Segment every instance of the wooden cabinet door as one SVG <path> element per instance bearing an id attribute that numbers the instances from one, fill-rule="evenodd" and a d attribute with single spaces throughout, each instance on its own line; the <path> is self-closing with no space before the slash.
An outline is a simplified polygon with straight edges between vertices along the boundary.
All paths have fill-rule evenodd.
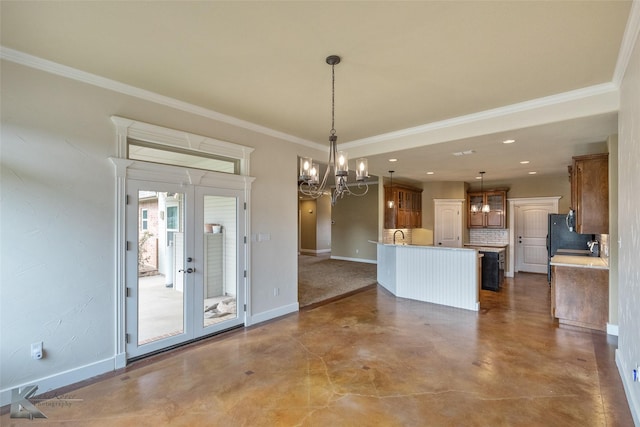
<path id="1" fill-rule="evenodd" d="M 413 190 L 408 187 L 396 186 L 394 184 L 393 188 L 389 187 L 385 187 L 384 226 L 386 229 L 409 228 L 416 228 L 421 227 L 422 221 L 422 213 L 421 190 Z M 390 208 L 388 204 L 389 200 L 394 201 L 394 206 Z"/>
<path id="2" fill-rule="evenodd" d="M 493 192 L 487 192 L 485 195 L 485 201 L 490 207 L 490 212 L 486 213 L 486 228 L 505 228 L 505 217 L 504 212 L 506 203 L 505 202 L 505 192 L 501 191 L 497 191 Z"/>
<path id="3" fill-rule="evenodd" d="M 572 188 L 575 187 L 576 231 L 582 234 L 609 234 L 608 187 L 608 153 L 597 155 L 581 156 L 574 159 L 573 170 L 575 183 L 572 183 Z"/>
<path id="4" fill-rule="evenodd" d="M 484 202 L 484 198 L 483 193 L 468 193 L 467 198 L 467 208 L 468 228 L 484 228 L 484 215 L 478 208 L 478 211 L 473 211 L 472 206 L 481 206 Z"/>

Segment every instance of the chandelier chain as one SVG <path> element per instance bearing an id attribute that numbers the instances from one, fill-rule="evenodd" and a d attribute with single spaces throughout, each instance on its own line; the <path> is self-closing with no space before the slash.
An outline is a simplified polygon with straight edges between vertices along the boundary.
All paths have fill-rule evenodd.
<path id="1" fill-rule="evenodd" d="M 332 136 L 336 134 L 335 123 L 335 64 L 332 64 L 332 106 L 331 104 L 332 110 L 332 127 L 330 132 Z"/>

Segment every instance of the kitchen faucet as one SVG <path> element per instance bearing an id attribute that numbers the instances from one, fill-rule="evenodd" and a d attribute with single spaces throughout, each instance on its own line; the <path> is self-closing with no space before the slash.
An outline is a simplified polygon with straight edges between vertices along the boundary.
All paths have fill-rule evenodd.
<path id="1" fill-rule="evenodd" d="M 405 235 L 403 231 L 401 230 L 396 230 L 393 235 L 393 243 L 395 246 L 396 242 L 396 235 L 399 231 L 402 235 L 402 239 L 404 240 L 405 239 Z"/>

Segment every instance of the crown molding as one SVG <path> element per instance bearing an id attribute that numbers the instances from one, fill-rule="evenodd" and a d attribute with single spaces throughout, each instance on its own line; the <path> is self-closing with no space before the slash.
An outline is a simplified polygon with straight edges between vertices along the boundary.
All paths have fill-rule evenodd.
<path id="1" fill-rule="evenodd" d="M 103 77 L 31 55 L 20 51 L 0 46 L 0 59 L 5 60 L 67 78 L 158 104 L 242 128 L 254 132 L 319 150 L 325 150 L 327 146 L 278 131 L 192 104 Z"/>
<path id="2" fill-rule="evenodd" d="M 632 54 L 634 48 L 640 32 L 640 0 L 633 0 L 627 23 L 621 44 L 612 81 L 619 87 L 622 81 Z"/>
<path id="3" fill-rule="evenodd" d="M 530 112 L 573 102 L 601 96 L 614 95 L 619 98 L 618 93 L 619 87 L 611 82 L 601 84 L 523 102 L 470 114 L 401 130 L 352 141 L 342 144 L 344 149 L 361 147 L 396 139 L 449 129 L 480 122 L 503 118 L 526 112 Z"/>

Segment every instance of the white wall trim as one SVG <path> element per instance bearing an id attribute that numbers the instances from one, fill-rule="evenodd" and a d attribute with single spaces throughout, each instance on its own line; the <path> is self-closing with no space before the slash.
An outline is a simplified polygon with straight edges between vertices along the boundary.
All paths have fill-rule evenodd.
<path id="1" fill-rule="evenodd" d="M 615 359 L 619 374 L 621 378 L 632 417 L 636 426 L 640 426 L 640 403 L 637 383 L 633 383 L 631 374 L 632 366 L 625 361 L 622 353 L 618 347 L 615 352 Z"/>
<path id="2" fill-rule="evenodd" d="M 348 261 L 365 263 L 376 264 L 377 264 L 377 260 L 364 259 L 360 258 L 354 258 L 338 256 L 330 256 L 331 259 Z"/>
<path id="3" fill-rule="evenodd" d="M 297 302 L 295 303 L 280 307 L 253 315 L 247 317 L 247 326 L 249 326 L 260 323 L 270 320 L 292 313 L 299 311 L 299 303 Z"/>
<path id="4" fill-rule="evenodd" d="M 11 404 L 11 390 L 24 387 L 30 385 L 35 385 L 38 387 L 36 395 L 39 395 L 54 390 L 106 373 L 114 371 L 117 367 L 116 360 L 118 356 L 95 362 L 52 375 L 27 382 L 6 389 L 0 390 L 0 406 Z M 46 416 L 46 411 L 42 411 Z"/>
<path id="5" fill-rule="evenodd" d="M 615 85 L 619 87 L 622 81 L 632 54 L 636 41 L 640 32 L 640 0 L 636 0 L 632 2 L 631 8 L 625 29 L 618 56 L 617 61 L 612 80 Z"/>
<path id="6" fill-rule="evenodd" d="M 618 333 L 619 329 L 617 324 L 615 324 L 607 323 L 606 330 L 608 335 L 618 336 Z"/>
<path id="7" fill-rule="evenodd" d="M 22 65 L 105 89 L 131 96 L 165 106 L 239 127 L 248 130 L 319 150 L 326 150 L 325 145 L 314 142 L 278 131 L 192 104 L 129 85 L 44 59 L 15 50 L 0 45 L 0 58 Z"/>
<path id="8" fill-rule="evenodd" d="M 330 253 L 331 251 L 331 249 L 323 249 L 319 250 L 309 249 L 300 249 L 299 253 L 300 252 L 302 254 L 315 254 Z"/>
<path id="9" fill-rule="evenodd" d="M 555 122 L 583 116 L 615 111 L 619 108 L 619 89 L 616 84 L 609 82 L 496 108 L 466 115 L 352 141 L 342 144 L 342 148 L 350 150 L 361 147 L 367 147 L 388 141 L 419 135 L 423 138 L 415 138 L 403 143 L 401 147 L 394 145 L 395 149 L 403 149 L 443 142 L 481 134 L 551 122 Z M 354 156 L 376 154 L 385 151 L 380 149 L 370 152 L 354 152 Z M 424 136 L 428 134 L 438 134 L 437 139 L 426 141 Z M 523 113 L 527 113 L 526 123 L 516 120 Z M 457 132 L 442 133 L 441 131 L 455 128 Z M 557 110 L 557 106 L 563 106 L 562 110 Z"/>
<path id="10" fill-rule="evenodd" d="M 382 153 L 386 151 L 383 142 L 414 136 L 404 141 L 396 141 L 395 150 L 444 142 L 456 139 L 505 130 L 596 114 L 615 111 L 619 108 L 619 82 L 614 81 L 466 115 L 352 141 L 341 144 L 344 149 L 366 148 L 366 152 L 351 154 L 357 157 Z M 326 145 L 304 139 L 175 99 L 99 76 L 2 46 L 0 46 L 0 58 L 22 65 L 86 83 L 105 89 L 110 90 L 211 119 L 322 151 L 326 151 Z M 637 0 L 633 7 L 628 26 L 632 34 L 636 21 Z M 621 71 L 626 65 L 627 60 L 619 60 Z M 625 48 L 624 55 L 630 55 L 630 48 Z M 427 134 L 432 134 L 433 138 L 426 138 Z M 523 112 L 528 116 L 523 118 Z"/>

